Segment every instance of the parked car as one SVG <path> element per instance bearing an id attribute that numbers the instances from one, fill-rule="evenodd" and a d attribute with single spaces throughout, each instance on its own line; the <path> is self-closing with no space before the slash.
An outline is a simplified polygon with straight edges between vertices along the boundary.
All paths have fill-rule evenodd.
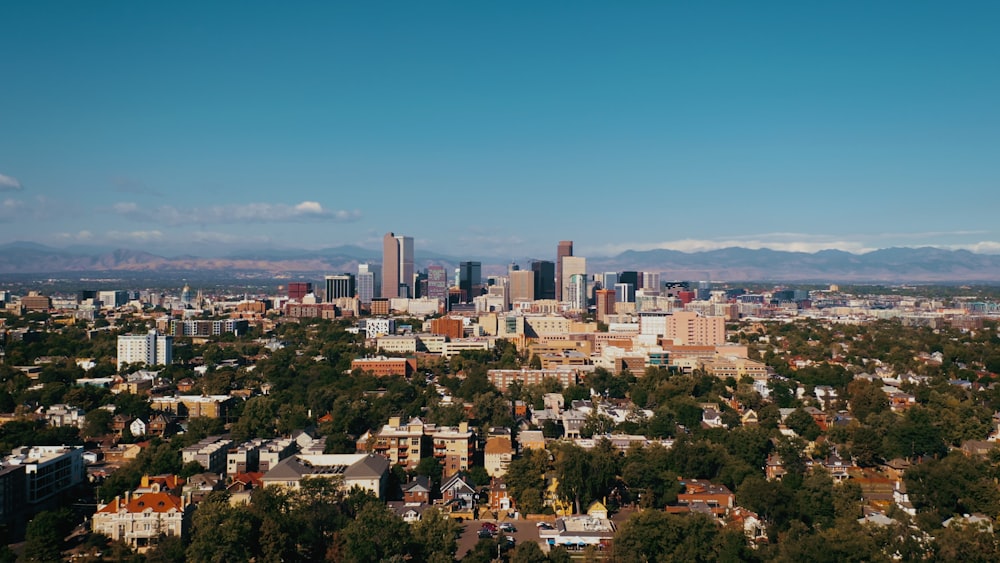
<path id="1" fill-rule="evenodd" d="M 508 522 L 504 522 L 499 524 L 499 530 L 506 532 L 510 532 L 512 533 L 517 531 L 515 526 Z"/>
<path id="2" fill-rule="evenodd" d="M 486 529 L 492 532 L 496 532 L 498 528 L 497 529 L 497 525 L 491 522 L 484 522 L 481 527 L 482 529 Z"/>
<path id="3" fill-rule="evenodd" d="M 492 531 L 486 528 L 483 528 L 478 531 L 478 538 L 493 538 L 495 532 Z"/>

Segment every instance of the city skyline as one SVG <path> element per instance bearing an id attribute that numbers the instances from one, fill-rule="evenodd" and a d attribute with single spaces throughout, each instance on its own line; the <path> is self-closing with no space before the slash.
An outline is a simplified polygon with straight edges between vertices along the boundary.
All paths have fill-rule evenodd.
<path id="1" fill-rule="evenodd" d="M 277 7 L 266 4 L 139 6 L 117 1 L 92 5 L 58 3 L 5 5 L 0 50 L 19 54 L 0 63 L 0 244 L 25 240 L 56 247 L 130 248 L 164 254 L 218 255 L 241 249 L 316 249 L 349 244 L 377 251 L 387 230 L 410 234 L 416 247 L 459 257 L 530 256 L 553 261 L 555 240 L 573 240 L 574 254 L 593 258 L 636 249 L 708 250 L 735 246 L 813 252 L 829 248 L 859 253 L 881 248 L 928 246 L 1000 254 L 1000 234 L 991 217 L 1000 204 L 1000 172 L 994 164 L 1000 148 L 1000 77 L 993 71 L 1000 49 L 993 27 L 1000 5 L 974 1 L 961 8 L 898 2 L 806 6 L 796 3 L 620 7 L 595 4 L 414 5 Z"/>

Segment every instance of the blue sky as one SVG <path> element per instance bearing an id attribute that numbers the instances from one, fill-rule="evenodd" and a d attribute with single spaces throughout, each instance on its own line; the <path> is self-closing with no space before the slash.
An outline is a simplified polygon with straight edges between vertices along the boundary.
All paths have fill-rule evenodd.
<path id="1" fill-rule="evenodd" d="M 319 248 L 351 243 L 376 249 L 387 230 L 415 237 L 418 247 L 455 255 L 554 256 L 557 240 L 574 239 L 577 255 L 603 256 L 626 249 L 668 248 L 697 250 L 736 245 L 812 251 L 832 247 L 857 252 L 891 246 L 937 246 L 1000 253 L 1000 40 L 997 2 L 297 2 L 5 2 L 0 12 L 0 240 L 135 248 L 167 253 L 219 254 L 242 247 Z"/>

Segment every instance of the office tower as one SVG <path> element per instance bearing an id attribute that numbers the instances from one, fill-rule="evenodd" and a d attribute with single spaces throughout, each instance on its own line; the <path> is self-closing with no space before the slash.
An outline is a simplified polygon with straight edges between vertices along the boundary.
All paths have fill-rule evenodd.
<path id="1" fill-rule="evenodd" d="M 291 300 L 301 302 L 302 298 L 309 293 L 313 292 L 313 287 L 311 282 L 289 282 L 287 290 L 287 297 Z"/>
<path id="2" fill-rule="evenodd" d="M 416 272 L 413 278 L 411 296 L 416 299 L 426 297 L 428 289 L 428 278 L 426 272 Z"/>
<path id="3" fill-rule="evenodd" d="M 619 280 L 617 272 L 605 272 L 602 277 L 602 285 L 601 283 L 603 289 L 609 289 L 613 290 L 615 285 Z"/>
<path id="4" fill-rule="evenodd" d="M 635 288 L 633 284 L 620 282 L 614 285 L 615 298 L 616 302 L 624 302 L 631 303 L 635 301 Z"/>
<path id="5" fill-rule="evenodd" d="M 658 295 L 660 291 L 660 273 L 656 272 L 642 272 L 642 288 L 648 290 L 655 292 Z"/>
<path id="6" fill-rule="evenodd" d="M 610 315 L 615 314 L 615 291 L 611 289 L 602 289 L 596 291 L 596 317 L 599 322 L 606 322 L 606 318 Z"/>
<path id="7" fill-rule="evenodd" d="M 375 296 L 375 291 L 374 274 L 371 272 L 365 271 L 367 272 L 359 272 L 356 277 L 357 294 L 360 303 L 368 305 Z"/>
<path id="8" fill-rule="evenodd" d="M 550 299 L 555 299 L 555 266 L 553 262 L 536 260 L 531 262 L 532 271 L 535 272 L 535 300 Z"/>
<path id="9" fill-rule="evenodd" d="M 376 296 L 375 289 L 374 273 L 369 271 L 359 271 L 356 277 L 356 285 L 357 295 L 360 303 L 365 304 L 370 304 L 372 299 Z"/>
<path id="10" fill-rule="evenodd" d="M 414 253 L 412 237 L 397 235 L 391 232 L 383 236 L 382 297 L 386 298 L 399 297 L 412 297 L 412 285 L 414 277 Z"/>
<path id="11" fill-rule="evenodd" d="M 567 256 L 562 258 L 562 274 L 563 286 L 561 292 L 565 301 L 570 301 L 567 292 L 573 276 L 578 275 L 586 276 L 586 258 L 575 256 Z"/>
<path id="12" fill-rule="evenodd" d="M 634 271 L 624 271 L 619 274 L 618 279 L 618 283 L 624 283 L 632 285 L 633 291 L 636 289 L 640 289 L 639 278 L 638 272 Z"/>
<path id="13" fill-rule="evenodd" d="M 370 304 L 372 299 L 381 296 L 382 290 L 382 268 L 380 264 L 362 263 L 358 265 L 358 274 L 357 278 L 359 299 L 361 303 Z"/>
<path id="14" fill-rule="evenodd" d="M 556 294 L 555 298 L 561 302 L 564 298 L 564 291 L 569 282 L 570 274 L 565 273 L 563 262 L 564 258 L 573 256 L 573 241 L 559 241 L 557 249 L 557 254 L 555 278 L 556 282 Z"/>
<path id="15" fill-rule="evenodd" d="M 172 345 L 173 337 L 159 334 L 155 329 L 144 335 L 121 335 L 117 337 L 117 363 L 119 371 L 125 365 L 135 363 L 142 363 L 148 366 L 161 365 L 168 365 L 172 363 Z"/>
<path id="16" fill-rule="evenodd" d="M 514 270 L 509 273 L 510 285 L 510 298 L 512 302 L 534 301 L 535 297 L 535 272 L 530 270 Z"/>
<path id="17" fill-rule="evenodd" d="M 340 275 L 331 275 L 325 276 L 326 301 L 331 302 L 336 299 L 348 297 L 353 297 L 357 294 L 356 287 L 355 276 L 348 273 Z"/>
<path id="18" fill-rule="evenodd" d="M 471 303 L 473 299 L 482 293 L 482 285 L 481 262 L 475 261 L 466 261 L 460 263 L 459 270 L 459 288 L 462 293 L 462 302 L 467 303 Z"/>
<path id="19" fill-rule="evenodd" d="M 569 280 L 566 290 L 566 301 L 570 304 L 570 308 L 576 310 L 581 310 L 585 311 L 587 308 L 587 279 L 586 275 L 577 273 L 572 275 Z"/>
<path id="20" fill-rule="evenodd" d="M 433 265 L 427 268 L 427 296 L 432 299 L 440 299 L 447 302 L 448 292 L 447 271 L 443 266 Z"/>

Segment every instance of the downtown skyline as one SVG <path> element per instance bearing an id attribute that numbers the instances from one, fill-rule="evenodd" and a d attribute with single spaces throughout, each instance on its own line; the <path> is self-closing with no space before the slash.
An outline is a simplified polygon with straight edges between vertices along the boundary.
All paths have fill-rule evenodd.
<path id="1" fill-rule="evenodd" d="M 1000 232 L 992 219 L 999 205 L 1000 78 L 994 71 L 1000 47 L 992 27 L 1000 8 L 982 1 L 951 7 L 898 2 L 807 6 L 781 1 L 763 8 L 739 4 L 610 6 L 593 3 L 466 5 L 455 3 L 279 7 L 261 3 L 152 5 L 55 3 L 6 5 L 0 13 L 10 26 L 0 38 L 0 49 L 15 54 L 0 64 L 0 244 L 23 240 L 59 247 L 131 248 L 164 254 L 221 255 L 241 249 L 318 249 L 350 244 L 377 251 L 387 230 L 413 235 L 415 247 L 458 256 L 552 257 L 555 240 L 574 240 L 576 255 L 592 257 L 659 248 L 694 251 L 736 246 L 812 252 L 832 248 L 856 253 L 896 246 L 929 246 L 1000 254 Z"/>

